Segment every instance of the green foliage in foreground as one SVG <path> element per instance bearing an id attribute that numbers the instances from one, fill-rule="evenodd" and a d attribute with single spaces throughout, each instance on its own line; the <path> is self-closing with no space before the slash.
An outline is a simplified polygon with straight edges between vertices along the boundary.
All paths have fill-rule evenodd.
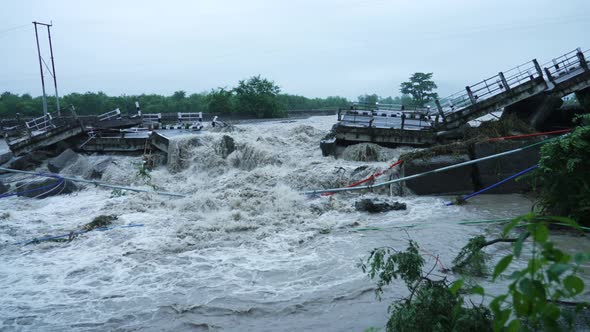
<path id="1" fill-rule="evenodd" d="M 392 303 L 389 307 L 390 316 L 386 326 L 388 331 L 491 331 L 491 314 L 488 309 L 480 305 L 464 306 L 464 298 L 458 294 L 456 285 L 451 285 L 445 280 L 431 280 L 430 273 L 424 274 L 422 270 L 424 261 L 419 252 L 419 247 L 414 241 L 410 241 L 407 249 L 400 252 L 388 247 L 374 249 L 367 260 L 361 263 L 361 268 L 372 279 L 377 278 L 377 286 L 376 293 L 379 298 L 383 292 L 383 288 L 396 279 L 402 279 L 410 292 L 410 296 L 397 303 Z"/>
<path id="2" fill-rule="evenodd" d="M 584 115 L 578 119 L 583 123 L 574 129 L 569 135 L 562 137 L 544 145 L 541 150 L 541 157 L 538 170 L 535 171 L 536 187 L 540 194 L 540 202 L 545 213 L 568 216 L 576 220 L 583 225 L 590 225 L 590 115 Z"/>
<path id="3" fill-rule="evenodd" d="M 503 257 L 496 265 L 493 272 L 493 279 L 496 279 L 507 270 L 515 258 L 520 258 L 526 244 L 530 257 L 524 268 L 513 270 L 507 277 L 511 280 L 506 293 L 495 297 L 489 305 L 495 316 L 494 330 L 522 331 L 535 330 L 558 331 L 566 329 L 573 330 L 573 318 L 569 315 L 558 305 L 559 301 L 572 299 L 583 292 L 585 286 L 583 280 L 579 276 L 582 263 L 587 261 L 590 257 L 588 253 L 578 253 L 572 256 L 557 248 L 553 242 L 549 240 L 548 224 L 553 223 L 564 224 L 579 230 L 577 223 L 571 219 L 558 217 L 537 217 L 531 214 L 515 219 L 504 228 L 502 237 L 506 237 L 517 225 L 524 227 L 513 244 L 511 253 Z M 581 303 L 576 309 L 580 310 L 587 305 Z"/>
<path id="4" fill-rule="evenodd" d="M 488 241 L 482 235 L 471 239 L 455 259 L 453 271 L 459 271 L 469 277 L 485 275 L 489 255 L 482 251 L 485 247 L 502 242 L 511 243 L 511 251 L 499 260 L 493 269 L 492 281 L 506 277 L 510 282 L 505 293 L 494 296 L 488 307 L 471 303 L 467 304 L 460 292 L 482 296 L 482 304 L 486 295 L 485 288 L 471 282 L 469 287 L 465 286 L 462 278 L 450 284 L 444 279 L 433 280 L 430 276 L 432 270 L 425 274 L 422 269 L 424 261 L 420 255 L 418 245 L 412 241 L 406 251 L 399 252 L 389 247 L 374 249 L 366 261 L 361 264 L 362 269 L 372 279 L 377 279 L 377 294 L 380 299 L 384 288 L 397 278 L 405 282 L 410 292 L 408 297 L 389 306 L 389 317 L 386 327 L 387 331 L 552 331 L 574 330 L 575 313 L 587 307 L 587 303 L 580 303 L 573 312 L 559 306 L 560 301 L 573 300 L 584 291 L 585 285 L 580 275 L 582 264 L 590 260 L 590 253 L 578 253 L 571 255 L 559 249 L 549 238 L 548 224 L 556 223 L 580 230 L 575 220 L 562 217 L 539 217 L 532 213 L 515 219 L 504 228 L 500 238 Z M 523 252 L 527 254 L 525 267 L 513 267 L 513 260 L 522 258 Z"/>
<path id="5" fill-rule="evenodd" d="M 487 273 L 487 263 L 490 257 L 491 256 L 481 249 L 485 246 L 487 241 L 484 236 L 480 235 L 470 239 L 465 247 L 463 247 L 457 256 L 453 261 L 453 272 L 479 277 L 485 276 Z"/>

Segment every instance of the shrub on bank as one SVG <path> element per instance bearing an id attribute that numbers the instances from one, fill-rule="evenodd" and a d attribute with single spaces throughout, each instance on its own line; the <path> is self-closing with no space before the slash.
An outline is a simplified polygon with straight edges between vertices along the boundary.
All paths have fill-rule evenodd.
<path id="1" fill-rule="evenodd" d="M 570 134 L 557 139 L 544 145 L 541 150 L 541 157 L 538 170 L 533 175 L 536 188 L 539 194 L 539 202 L 545 214 L 568 216 L 584 225 L 590 225 L 590 122 L 590 113 L 577 118 L 580 123 Z"/>

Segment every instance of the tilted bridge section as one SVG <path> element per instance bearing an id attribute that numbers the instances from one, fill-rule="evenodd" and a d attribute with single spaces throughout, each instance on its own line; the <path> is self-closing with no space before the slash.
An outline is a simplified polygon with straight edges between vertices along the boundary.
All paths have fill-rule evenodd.
<path id="1" fill-rule="evenodd" d="M 442 99 L 435 101 L 437 113 L 442 120 L 441 127 L 445 129 L 451 129 L 456 128 L 472 120 L 543 93 L 550 94 L 557 97 L 562 97 L 585 89 L 590 87 L 590 72 L 589 68 L 590 50 L 582 52 L 579 48 L 554 59 L 541 66 L 536 59 L 481 81 L 465 88 L 465 90 Z"/>
<path id="2" fill-rule="evenodd" d="M 408 109 L 401 105 L 355 104 L 348 110 L 341 110 L 338 114 L 338 123 L 329 135 L 324 138 L 320 144 L 325 155 L 331 154 L 330 150 L 334 144 L 345 145 L 366 142 L 388 145 L 428 146 L 434 144 L 447 133 L 452 133 L 469 122 L 496 111 L 516 108 L 518 113 L 520 102 L 535 102 L 542 107 L 547 96 L 560 98 L 573 93 L 590 94 L 590 72 L 589 68 L 590 50 L 582 52 L 579 48 L 540 65 L 536 59 L 490 77 L 467 87 L 463 90 L 448 97 L 437 100 L 426 108 L 416 109 Z"/>

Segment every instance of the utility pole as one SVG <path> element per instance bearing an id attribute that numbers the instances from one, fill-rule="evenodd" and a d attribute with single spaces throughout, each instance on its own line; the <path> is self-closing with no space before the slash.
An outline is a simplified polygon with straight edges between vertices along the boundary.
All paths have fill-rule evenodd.
<path id="1" fill-rule="evenodd" d="M 42 59 L 40 51 L 39 41 L 38 34 L 37 24 L 41 24 L 35 21 L 31 23 L 33 23 L 35 28 L 36 42 L 37 46 L 39 63 L 40 69 L 42 87 L 43 97 L 43 112 L 45 117 L 47 117 L 47 104 L 45 88 L 44 77 L 43 69 L 42 64 Z"/>
<path id="2" fill-rule="evenodd" d="M 35 30 L 37 45 L 41 74 L 41 78 L 43 91 L 43 105 L 44 115 L 47 115 L 47 105 L 45 89 L 43 70 L 42 63 L 42 59 L 39 45 L 39 41 L 37 29 L 37 25 L 41 25 L 47 27 L 49 45 L 52 69 L 51 67 L 51 74 L 53 78 L 55 91 L 56 105 L 57 115 L 60 116 L 61 112 L 59 101 L 59 97 L 57 85 L 57 81 L 55 69 L 54 57 L 53 53 L 51 35 L 50 28 L 52 25 L 52 23 L 48 24 L 34 21 L 35 22 L 31 22 L 35 25 Z"/>
<path id="3" fill-rule="evenodd" d="M 50 22 L 50 25 L 47 25 L 48 36 L 49 42 L 50 51 L 52 67 L 54 84 L 55 92 L 56 103 L 57 115 L 61 116 L 58 91 L 57 85 L 57 81 L 55 69 L 54 58 L 52 47 L 52 42 L 51 38 L 50 27 L 52 26 L 52 22 Z"/>

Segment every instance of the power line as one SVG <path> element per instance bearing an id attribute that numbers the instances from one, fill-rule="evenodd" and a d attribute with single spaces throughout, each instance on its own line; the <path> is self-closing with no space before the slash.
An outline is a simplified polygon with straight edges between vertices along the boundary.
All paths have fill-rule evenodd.
<path id="1" fill-rule="evenodd" d="M 25 28 L 30 27 L 30 24 L 26 24 L 26 25 L 15 26 L 10 28 L 5 28 L 7 29 L 0 30 L 0 34 L 6 33 L 12 31 L 21 29 Z"/>
<path id="2" fill-rule="evenodd" d="M 41 57 L 42 61 L 45 65 L 45 66 L 47 69 L 51 77 L 54 77 L 54 75 L 46 62 L 43 57 Z"/>

